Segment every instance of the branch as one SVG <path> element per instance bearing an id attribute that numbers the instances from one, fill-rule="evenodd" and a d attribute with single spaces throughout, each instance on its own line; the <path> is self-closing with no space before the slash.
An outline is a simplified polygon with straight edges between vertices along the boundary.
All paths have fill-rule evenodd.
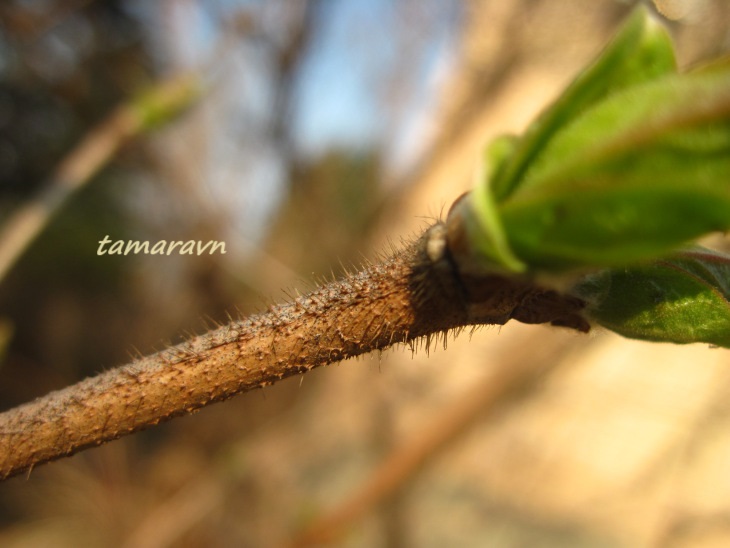
<path id="1" fill-rule="evenodd" d="M 188 74 L 181 74 L 159 82 L 141 95 L 118 107 L 105 119 L 91 130 L 71 152 L 62 160 L 51 177 L 34 197 L 17 209 L 0 228 L 0 281 L 2 281 L 18 259 L 70 197 L 88 183 L 114 156 L 121 147 L 144 132 L 179 113 L 190 104 L 199 92 L 201 84 L 198 77 Z"/>
<path id="2" fill-rule="evenodd" d="M 510 318 L 530 323 L 550 322 L 587 332 L 588 326 L 579 314 L 584 302 L 533 285 L 528 281 L 492 275 L 477 279 L 460 277 L 453 266 L 447 246 L 445 225 L 438 223 L 415 242 L 382 261 L 285 304 L 274 306 L 266 313 L 236 321 L 145 358 L 107 372 L 0 414 L 0 475 L 2 479 L 30 470 L 36 465 L 76 453 L 236 395 L 324 365 L 375 350 L 425 337 L 425 345 L 449 331 L 480 324 L 505 324 Z"/>

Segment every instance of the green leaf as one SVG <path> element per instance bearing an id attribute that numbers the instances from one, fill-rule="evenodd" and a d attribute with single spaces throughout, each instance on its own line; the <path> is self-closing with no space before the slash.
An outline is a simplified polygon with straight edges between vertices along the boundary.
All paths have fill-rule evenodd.
<path id="1" fill-rule="evenodd" d="M 527 264 L 543 266 L 552 262 L 538 253 L 532 253 L 536 245 L 543 245 L 543 235 L 548 236 L 551 213 L 560 213 L 561 205 L 547 201 L 542 204 L 540 196 L 532 203 L 529 195 L 521 202 L 512 201 L 527 181 L 534 180 L 531 176 L 534 164 L 550 165 L 549 160 L 555 159 L 552 141 L 565 142 L 561 136 L 573 123 L 593 107 L 618 92 L 655 79 L 677 70 L 671 41 L 666 31 L 645 8 L 639 7 L 594 63 L 571 84 L 559 99 L 534 122 L 523 137 L 503 137 L 488 146 L 474 191 L 454 211 L 467 236 L 468 244 L 464 247 L 463 262 L 489 269 L 518 273 L 528 271 Z M 508 202 L 513 208 L 510 212 L 521 225 L 527 216 L 529 221 L 521 226 L 505 217 L 502 202 Z M 513 243 L 521 244 L 523 249 L 519 252 L 513 248 Z M 554 193 L 550 199 L 559 199 Z M 589 140 L 597 136 L 589 135 Z"/>
<path id="2" fill-rule="evenodd" d="M 698 248 L 679 253 L 667 259 L 648 265 L 619 270 L 609 270 L 586 278 L 575 290 L 576 294 L 589 302 L 588 314 L 593 321 L 626 337 L 645 340 L 679 343 L 692 343 L 701 342 L 730 348 L 730 257 Z"/>
<path id="3" fill-rule="evenodd" d="M 630 338 L 681 343 L 703 342 L 730 348 L 730 258 L 704 250 L 689 250 L 658 260 L 689 241 L 710 232 L 730 230 L 730 59 L 717 61 L 691 73 L 677 74 L 669 36 L 641 7 L 604 52 L 529 129 L 523 138 L 501 138 L 488 146 L 476 188 L 453 207 L 446 224 L 450 250 L 459 269 L 474 276 L 493 272 L 526 273 L 554 281 L 553 274 L 568 273 L 560 282 L 580 280 L 571 293 L 585 300 L 589 319 Z"/>
<path id="4" fill-rule="evenodd" d="M 562 130 L 548 145 L 542 158 L 532 166 L 523 183 L 498 209 L 513 254 L 534 268 L 556 270 L 587 267 L 624 265 L 658 256 L 708 232 L 730 229 L 730 63 L 705 71 L 682 75 L 671 75 L 618 92 L 597 104 Z"/>
<path id="5" fill-rule="evenodd" d="M 161 82 L 137 95 L 131 102 L 131 111 L 138 119 L 144 130 L 150 130 L 160 127 L 185 111 L 199 98 L 203 91 L 203 83 L 198 75 L 192 74 L 184 74 Z"/>
<path id="6" fill-rule="evenodd" d="M 528 129 L 508 166 L 490 184 L 497 200 L 502 200 L 520 185 L 523 177 L 535 159 L 541 154 L 546 145 L 565 125 L 588 108 L 613 93 L 640 83 L 653 80 L 659 76 L 676 71 L 676 62 L 670 37 L 664 28 L 645 7 L 639 6 L 600 55 L 563 93 Z"/>
<path id="7" fill-rule="evenodd" d="M 477 175 L 477 181 L 473 191 L 461 205 L 467 210 L 459 213 L 464 223 L 469 242 L 473 243 L 473 249 L 469 249 L 469 254 L 479 259 L 484 267 L 491 265 L 509 272 L 523 272 L 527 266 L 516 257 L 510 249 L 493 194 L 490 190 L 488 182 L 499 175 L 514 152 L 517 137 L 506 135 L 494 139 L 485 150 Z M 457 212 L 450 212 L 451 216 Z"/>

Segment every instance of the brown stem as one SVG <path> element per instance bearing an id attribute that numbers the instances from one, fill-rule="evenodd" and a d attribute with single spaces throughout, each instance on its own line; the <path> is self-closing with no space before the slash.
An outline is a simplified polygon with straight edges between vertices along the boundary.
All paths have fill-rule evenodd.
<path id="1" fill-rule="evenodd" d="M 495 276 L 461 280 L 453 268 L 446 243 L 444 225 L 436 224 L 414 243 L 394 255 L 345 278 L 320 287 L 290 303 L 272 307 L 267 313 L 239 320 L 175 346 L 0 414 L 0 478 L 7 478 L 41 464 L 120 437 L 255 388 L 262 387 L 322 365 L 425 336 L 428 345 L 432 337 L 473 324 L 502 324 L 514 317 L 530 323 L 552 321 L 587 331 L 578 314 L 582 302 L 534 287 L 528 283 Z"/>

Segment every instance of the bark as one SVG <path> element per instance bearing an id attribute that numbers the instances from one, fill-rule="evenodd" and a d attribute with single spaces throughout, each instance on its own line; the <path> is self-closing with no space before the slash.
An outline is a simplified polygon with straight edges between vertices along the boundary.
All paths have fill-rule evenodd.
<path id="1" fill-rule="evenodd" d="M 448 250 L 445 225 L 438 223 L 417 240 L 391 256 L 341 280 L 324 285 L 288 303 L 271 307 L 268 312 L 235 321 L 185 342 L 0 414 L 0 478 L 4 479 L 31 469 L 36 465 L 67 456 L 236 395 L 321 366 L 398 343 L 408 343 L 423 338 L 426 346 L 449 331 L 480 324 L 503 324 L 512 318 L 529 323 L 551 322 L 587 332 L 588 326 L 580 315 L 582 301 L 534 286 L 529 280 L 515 280 L 498 276 L 460 277 Z"/>

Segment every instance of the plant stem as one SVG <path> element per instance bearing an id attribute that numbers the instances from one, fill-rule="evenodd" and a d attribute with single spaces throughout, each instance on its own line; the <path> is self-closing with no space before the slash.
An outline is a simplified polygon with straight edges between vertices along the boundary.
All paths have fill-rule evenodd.
<path id="1" fill-rule="evenodd" d="M 444 224 L 436 224 L 414 243 L 363 270 L 323 286 L 288 303 L 272 307 L 265 313 L 238 320 L 178 345 L 55 392 L 0 414 L 0 475 L 2 479 L 30 470 L 36 465 L 73 454 L 233 396 L 324 365 L 375 350 L 425 337 L 425 345 L 452 330 L 478 324 L 502 324 L 512 318 L 531 323 L 553 322 L 587 332 L 588 326 L 579 316 L 582 301 L 533 286 L 528 281 L 489 276 L 478 279 L 462 279 L 454 269 L 446 244 Z"/>

